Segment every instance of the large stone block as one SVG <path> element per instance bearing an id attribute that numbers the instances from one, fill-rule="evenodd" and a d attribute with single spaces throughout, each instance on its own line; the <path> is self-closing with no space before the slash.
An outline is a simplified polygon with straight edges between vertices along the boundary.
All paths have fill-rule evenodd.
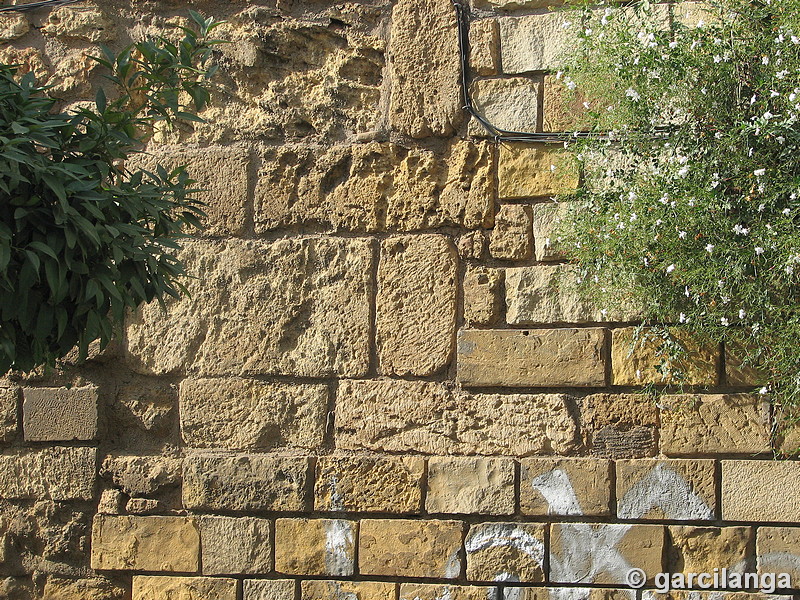
<path id="1" fill-rule="evenodd" d="M 757 567 L 759 573 L 788 573 L 795 588 L 800 578 L 800 527 L 758 527 L 756 547 Z"/>
<path id="2" fill-rule="evenodd" d="M 532 223 L 536 260 L 542 262 L 559 261 L 567 258 L 558 239 L 558 229 L 561 218 L 567 213 L 569 204 L 565 203 L 546 202 L 534 204 L 532 208 Z"/>
<path id="3" fill-rule="evenodd" d="M 578 168 L 572 157 L 562 150 L 554 149 L 550 146 L 527 144 L 506 143 L 501 145 L 498 160 L 498 197 L 505 199 L 551 196 L 573 192 L 577 187 L 579 180 Z"/>
<path id="4" fill-rule="evenodd" d="M 518 17 L 506 17 L 499 19 L 500 35 L 501 61 L 504 73 L 512 74 L 536 71 L 555 70 L 561 66 L 564 56 L 576 45 L 577 39 L 576 32 L 565 14 L 558 12 L 548 13 Z"/>
<path id="5" fill-rule="evenodd" d="M 350 511 L 354 512 L 417 513 L 421 510 L 422 484 L 424 461 L 421 457 L 407 456 L 366 455 L 356 456 L 319 456 L 316 466 L 314 510 L 328 512 Z"/>
<path id="6" fill-rule="evenodd" d="M 680 459 L 656 460 L 643 459 L 639 460 L 621 460 L 616 462 L 616 481 L 617 515 L 620 519 L 651 520 L 667 519 L 680 521 L 711 520 L 715 518 L 716 504 L 715 464 L 713 460 L 699 459 Z"/>
<path id="7" fill-rule="evenodd" d="M 40 501 L 47 499 L 55 501 L 84 500 L 92 500 L 95 493 L 97 452 L 95 448 L 71 447 L 55 447 L 22 451 L 11 454 L 0 455 L 0 498 L 19 500 L 27 499 Z"/>
<path id="8" fill-rule="evenodd" d="M 643 394 L 593 394 L 581 400 L 581 423 L 585 443 L 593 456 L 613 459 L 653 457 L 657 452 L 658 410 L 655 402 L 650 396 Z"/>
<path id="9" fill-rule="evenodd" d="M 800 461 L 725 460 L 721 462 L 722 468 L 721 502 L 723 519 L 727 521 L 768 522 L 800 522 Z"/>
<path id="10" fill-rule="evenodd" d="M 127 590 L 107 579 L 97 578 L 87 578 L 73 579 L 54 576 L 49 576 L 46 581 L 42 593 L 43 599 L 54 600 L 123 600 L 127 598 Z M 14 600 L 15 596 L 11 595 L 10 600 Z M 3 591 L 0 586 L 0 595 Z"/>
<path id="11" fill-rule="evenodd" d="M 272 545 L 271 522 L 267 519 L 248 517 L 204 516 L 199 519 L 200 536 L 202 551 L 202 573 L 206 575 L 267 574 L 272 570 Z"/>
<path id="12" fill-rule="evenodd" d="M 539 100 L 541 89 L 540 83 L 533 79 L 521 77 L 497 79 L 482 79 L 474 81 L 470 86 L 470 90 L 475 110 L 497 129 L 516 132 L 537 132 L 539 115 Z"/>
<path id="13" fill-rule="evenodd" d="M 147 576 L 133 576 L 133 600 L 237 600 L 237 580 L 229 578 L 189 577 Z"/>
<path id="14" fill-rule="evenodd" d="M 239 449 L 253 449 L 283 447 L 318 449 L 323 443 L 327 410 L 328 389 L 326 385 L 281 383 L 239 378 L 216 378 L 212 379 L 186 379 L 180 385 L 180 420 L 182 437 L 188 446 Z"/>
<path id="15" fill-rule="evenodd" d="M 417 138 L 432 136 L 450 136 L 457 130 L 463 118 L 460 83 L 460 65 L 458 53 L 451 50 L 458 48 L 458 34 L 456 14 L 451 4 L 446 0 L 401 0 L 395 4 L 392 13 L 391 41 L 389 47 L 390 76 L 392 84 L 389 106 L 390 125 L 401 133 Z"/>
<path id="16" fill-rule="evenodd" d="M 611 490 L 611 461 L 596 459 L 568 458 L 529 458 L 520 462 L 520 509 L 523 514 L 533 515 L 594 516 L 606 516 L 610 514 Z"/>
<path id="17" fill-rule="evenodd" d="M 770 404 L 760 396 L 751 394 L 710 394 L 690 396 L 668 396 L 661 399 L 661 420 L 660 443 L 662 453 L 671 456 L 681 456 L 719 454 L 744 454 L 751 455 L 771 452 Z"/>
<path id="18" fill-rule="evenodd" d="M 714 573 L 715 569 L 726 569 L 731 573 L 753 572 L 753 530 L 749 527 L 711 527 L 677 526 L 668 526 L 669 546 L 667 556 L 668 561 L 667 568 L 668 572 L 699 573 Z"/>
<path id="19" fill-rule="evenodd" d="M 409 583 L 401 583 L 399 590 L 399 600 L 497 600 L 497 588 L 480 586 L 439 584 Z"/>
<path id="20" fill-rule="evenodd" d="M 509 587 L 504 588 L 503 600 L 564 600 L 565 596 L 572 600 L 636 600 L 637 594 L 635 590 L 631 589 L 592 588 L 566 587 L 553 588 L 533 587 Z M 651 598 L 647 600 L 656 600 Z"/>
<path id="21" fill-rule="evenodd" d="M 503 279 L 503 270 L 490 268 L 482 266 L 474 266 L 468 265 L 464 276 L 463 287 L 464 320 L 467 325 L 478 324 L 486 325 L 493 324 L 499 319 L 501 310 L 501 302 L 500 297 Z"/>
<path id="22" fill-rule="evenodd" d="M 380 370 L 383 374 L 426 376 L 439 371 L 448 363 L 452 354 L 456 321 L 457 275 L 458 256 L 455 247 L 447 237 L 439 235 L 394 236 L 382 242 L 378 272 L 378 287 L 376 303 L 376 343 Z"/>
<path id="23" fill-rule="evenodd" d="M 114 485 L 121 489 L 128 495 L 134 497 L 157 495 L 166 488 L 176 486 L 181 480 L 181 459 L 169 456 L 153 455 L 109 455 L 103 461 L 101 469 L 101 475 L 110 478 Z"/>
<path id="24" fill-rule="evenodd" d="M 417 381 L 379 380 L 375 381 L 341 381 L 337 398 L 336 443 L 338 448 L 401 452 L 411 451 L 432 454 L 498 454 L 520 456 L 549 453 L 568 453 L 576 446 L 577 426 L 574 415 L 574 398 L 561 394 L 469 394 L 454 392 L 438 383 Z"/>
<path id="25" fill-rule="evenodd" d="M 501 458 L 458 457 L 431 457 L 428 461 L 426 508 L 427 513 L 478 514 L 507 515 L 513 514 L 515 507 L 515 465 L 513 459 Z"/>
<path id="26" fill-rule="evenodd" d="M 424 577 L 442 579 L 454 579 L 460 576 L 462 540 L 464 524 L 458 521 L 428 520 L 421 521 L 390 519 L 377 520 L 366 519 L 361 521 L 358 550 L 359 564 L 359 572 L 364 575 L 413 577 Z"/>
<path id="27" fill-rule="evenodd" d="M 251 454 L 227 455 L 201 454 L 188 456 L 184 461 L 182 497 L 184 508 L 232 511 L 302 511 L 310 508 L 310 499 L 307 487 L 310 465 L 308 457 L 292 457 Z"/>
<path id="28" fill-rule="evenodd" d="M 496 75 L 499 71 L 499 28 L 496 19 L 482 19 L 480 20 L 472 20 L 469 25 L 469 60 L 470 66 L 477 75 L 483 76 Z"/>
<path id="29" fill-rule="evenodd" d="M 121 570 L 187 572 L 197 572 L 200 564 L 200 537 L 196 522 L 193 518 L 169 516 L 125 516 L 97 515 L 94 520 L 92 530 L 91 565 L 94 570 Z"/>
<path id="30" fill-rule="evenodd" d="M 328 375 L 361 376 L 367 372 L 369 361 L 370 309 L 372 290 L 372 240 L 319 237 L 265 241 L 200 241 L 188 244 L 180 254 L 190 274 L 198 278 L 187 281 L 190 296 L 169 303 L 166 315 L 156 303 L 147 304 L 128 320 L 126 335 L 128 362 L 136 371 L 156 375 L 186 373 L 205 375 L 269 374 L 320 377 Z"/>
<path id="31" fill-rule="evenodd" d="M 522 260 L 530 258 L 533 252 L 533 239 L 530 207 L 517 204 L 506 204 L 501 206 L 495 218 L 494 228 L 491 233 L 489 248 L 492 257 L 507 260 Z"/>
<path id="32" fill-rule="evenodd" d="M 20 393 L 20 388 L 9 381 L 0 378 L 0 442 L 9 441 L 13 440 L 17 432 L 17 425 L 18 405 Z"/>
<path id="33" fill-rule="evenodd" d="M 530 523 L 504 523 L 483 523 L 470 526 L 469 532 L 465 540 L 467 567 L 466 573 L 468 581 L 498 581 L 539 582 L 544 581 L 545 543 L 545 536 L 547 525 Z"/>
<path id="34" fill-rule="evenodd" d="M 597 328 L 578 329 L 510 330 L 487 330 L 463 329 L 459 331 L 457 349 L 458 379 L 461 384 L 468 387 L 498 386 L 509 387 L 600 387 L 605 385 L 605 329 Z"/>
<path id="35" fill-rule="evenodd" d="M 23 429 L 25 441 L 55 441 L 94 440 L 98 433 L 98 391 L 96 386 L 88 385 L 83 387 L 67 388 L 23 388 Z"/>
<path id="36" fill-rule="evenodd" d="M 82 10 L 67 6 L 63 6 L 54 9 L 48 16 L 46 24 L 41 28 L 44 33 L 57 37 L 70 38 L 96 43 L 112 41 L 115 37 L 115 25 L 111 17 L 97 8 L 87 7 Z"/>
<path id="37" fill-rule="evenodd" d="M 243 583 L 243 600 L 295 600 L 295 590 L 296 584 L 295 580 L 283 579 L 272 580 L 258 579 L 246 579 Z"/>
<path id="38" fill-rule="evenodd" d="M 489 226 L 493 217 L 494 179 L 494 151 L 488 142 L 457 141 L 446 147 L 441 154 L 425 149 L 409 149 L 393 143 L 371 143 L 320 148 L 296 147 L 289 146 L 265 149 L 256 192 L 254 216 L 256 231 L 261 233 L 296 224 L 323 224 L 344 231 L 411 231 L 451 225 L 472 229 Z"/>
<path id="39" fill-rule="evenodd" d="M 588 97 L 580 90 L 569 90 L 562 80 L 554 75 L 545 75 L 543 82 L 543 131 L 548 132 L 584 131 L 590 128 L 592 123 L 589 117 L 589 108 L 597 109 L 596 103 L 601 99 Z"/>
<path id="40" fill-rule="evenodd" d="M 307 580 L 301 582 L 301 600 L 396 600 L 395 583 L 380 582 Z M 286 600 L 294 600 L 290 598 Z"/>
<path id="41" fill-rule="evenodd" d="M 275 545 L 275 570 L 280 573 L 295 575 L 327 576 L 336 576 L 345 577 L 353 575 L 355 571 L 355 557 L 358 522 L 336 519 L 312 519 L 295 518 L 276 520 Z"/>

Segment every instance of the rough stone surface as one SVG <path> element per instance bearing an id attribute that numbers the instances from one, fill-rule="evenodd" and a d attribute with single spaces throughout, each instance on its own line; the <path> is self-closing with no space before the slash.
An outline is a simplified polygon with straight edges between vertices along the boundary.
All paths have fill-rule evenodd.
<path id="1" fill-rule="evenodd" d="M 605 330 L 600 328 L 580 329 L 514 330 L 485 330 L 465 329 L 459 330 L 457 347 L 458 379 L 464 386 L 547 387 L 597 387 L 605 385 Z"/>
<path id="2" fill-rule="evenodd" d="M 793 586 L 797 585 L 796 581 L 800 581 L 800 527 L 758 527 L 756 546 L 757 566 L 759 573 L 789 573 Z"/>
<path id="3" fill-rule="evenodd" d="M 127 570 L 181 572 L 196 572 L 199 568 L 200 538 L 196 522 L 193 518 L 168 516 L 123 516 L 97 515 L 93 521 L 91 559 L 92 568 L 100 570 Z"/>
<path id="4" fill-rule="evenodd" d="M 256 192 L 254 216 L 256 231 L 261 233 L 295 224 L 320 224 L 347 231 L 411 231 L 451 225 L 473 229 L 491 224 L 494 192 L 494 158 L 492 146 L 486 142 L 458 141 L 446 147 L 442 153 L 421 149 L 409 149 L 396 144 L 375 142 L 363 144 L 325 148 L 287 147 L 264 150 Z"/>
<path id="5" fill-rule="evenodd" d="M 711 527 L 677 526 L 668 526 L 669 544 L 667 558 L 667 568 L 669 572 L 700 573 L 713 573 L 715 568 L 720 569 L 726 568 L 730 572 L 753 572 L 753 530 L 749 527 Z"/>
<path id="6" fill-rule="evenodd" d="M 584 103 L 588 103 L 591 108 L 597 99 L 587 97 L 579 91 L 570 91 L 555 75 L 545 75 L 543 85 L 543 131 L 548 132 L 582 131 L 587 129 L 591 123 L 588 117 L 588 110 Z"/>
<path id="7" fill-rule="evenodd" d="M 114 485 L 122 489 L 127 495 L 135 497 L 156 495 L 166 488 L 176 486 L 181 480 L 181 460 L 170 456 L 122 455 L 109 455 L 105 459 L 101 468 L 101 475 L 110 478 Z"/>
<path id="8" fill-rule="evenodd" d="M 47 34 L 60 37 L 74 38 L 94 43 L 109 42 L 115 38 L 115 25 L 112 19 L 97 8 L 76 8 L 65 6 L 54 9 L 49 15 L 47 24 L 43 27 L 42 31 Z"/>
<path id="9" fill-rule="evenodd" d="M 264 241 L 193 242 L 187 245 L 181 254 L 190 274 L 200 277 L 186 282 L 191 296 L 170 302 L 166 316 L 157 304 L 150 304 L 139 310 L 127 323 L 126 348 L 129 363 L 137 371 L 149 374 L 195 373 L 202 375 L 279 374 L 312 377 L 329 375 L 358 376 L 366 373 L 369 361 L 369 348 L 372 245 L 370 240 L 321 237 Z"/>
<path id="10" fill-rule="evenodd" d="M 98 433 L 98 390 L 94 385 L 74 388 L 23 388 L 23 428 L 25 441 L 53 441 L 94 440 Z"/>
<path id="11" fill-rule="evenodd" d="M 499 29 L 497 21 L 492 19 L 471 20 L 469 27 L 470 66 L 478 76 L 487 76 L 499 74 L 500 65 L 499 60 L 500 56 L 499 49 Z"/>
<path id="12" fill-rule="evenodd" d="M 359 572 L 364 575 L 418 577 L 427 577 L 441 579 L 456 579 L 461 571 L 461 553 L 463 529 L 463 523 L 456 521 L 432 520 L 419 521 L 390 519 L 380 520 L 365 519 L 361 521 L 358 552 L 359 560 Z"/>
<path id="13" fill-rule="evenodd" d="M 344 381 L 340 384 L 336 420 L 336 446 L 343 449 L 363 449 L 394 452 L 410 451 L 431 454 L 498 454 L 520 456 L 549 453 L 565 454 L 574 449 L 578 430 L 573 411 L 574 399 L 562 394 L 473 394 L 453 393 L 439 383 L 415 381 Z"/>
<path id="14" fill-rule="evenodd" d="M 85 579 L 72 579 L 50 576 L 45 583 L 41 597 L 48 600 L 124 600 L 127 596 L 127 590 L 109 580 L 97 578 Z M 0 594 L 3 590 L 0 586 Z"/>
<path id="15" fill-rule="evenodd" d="M 578 170 L 571 157 L 561 150 L 555 150 L 551 147 L 541 145 L 505 143 L 501 145 L 498 160 L 498 197 L 505 199 L 550 196 L 574 191 L 578 184 Z"/>
<path id="16" fill-rule="evenodd" d="M 469 265 L 464 275 L 463 286 L 464 320 L 467 325 L 477 324 L 484 325 L 494 324 L 500 318 L 501 304 L 500 296 L 504 275 L 504 270 L 480 266 L 473 266 Z"/>
<path id="17" fill-rule="evenodd" d="M 252 454 L 226 455 L 201 454 L 187 457 L 184 461 L 182 497 L 184 508 L 236 511 L 302 511 L 309 507 L 310 499 L 306 488 L 309 474 L 309 460 L 305 457 L 287 457 Z"/>
<path id="18" fill-rule="evenodd" d="M 380 371 L 387 375 L 430 375 L 442 369 L 449 361 L 452 354 L 456 321 L 457 275 L 457 251 L 447 237 L 439 235 L 397 236 L 382 241 L 378 271 L 378 289 L 376 303 L 376 342 Z"/>
<path id="19" fill-rule="evenodd" d="M 753 364 L 751 356 L 755 353 L 753 348 L 734 340 L 724 342 L 724 356 L 726 381 L 727 385 L 747 387 L 763 386 L 768 380 L 768 373 L 759 369 Z"/>
<path id="20" fill-rule="evenodd" d="M 588 588 L 570 587 L 568 593 L 571 600 L 634 600 L 636 594 L 630 589 Z M 563 588 L 524 587 L 505 587 L 504 600 L 558 600 L 563 598 Z"/>
<path id="21" fill-rule="evenodd" d="M 340 581 L 326 581 L 301 581 L 301 600 L 395 600 L 395 584 L 386 582 L 362 582 Z M 293 600 L 293 598 L 287 598 L 287 600 Z"/>
<path id="22" fill-rule="evenodd" d="M 499 19 L 501 59 L 504 74 L 514 74 L 532 71 L 557 70 L 561 65 L 563 58 L 575 44 L 576 37 L 574 29 L 567 26 L 568 20 L 566 16 L 557 12 L 518 17 L 504 17 Z"/>
<path id="23" fill-rule="evenodd" d="M 0 43 L 7 42 L 24 36 L 30 29 L 30 23 L 24 14 L 7 13 L 9 14 L 0 15 Z"/>
<path id="24" fill-rule="evenodd" d="M 500 206 L 490 238 L 489 249 L 492 256 L 497 259 L 514 260 L 523 260 L 531 257 L 533 252 L 533 239 L 531 223 L 531 212 L 529 207 L 521 205 L 507 205 Z"/>
<path id="25" fill-rule="evenodd" d="M 315 510 L 329 512 L 349 511 L 356 512 L 417 513 L 421 510 L 422 488 L 421 483 L 425 464 L 421 457 L 407 456 L 400 457 L 367 455 L 351 456 L 322 456 L 317 459 L 315 486 Z"/>
<path id="26" fill-rule="evenodd" d="M 469 88 L 474 106 L 477 112 L 498 129 L 519 132 L 534 132 L 538 130 L 539 108 L 539 99 L 541 88 L 540 82 L 528 78 L 517 77 L 497 79 L 482 79 L 474 81 Z"/>
<path id="27" fill-rule="evenodd" d="M 471 581 L 503 581 L 536 582 L 544 581 L 545 535 L 547 525 L 530 523 L 484 523 L 470 526 L 469 532 L 465 540 L 467 567 L 467 579 Z"/>
<path id="28" fill-rule="evenodd" d="M 238 449 L 253 449 L 283 447 L 318 449 L 323 442 L 327 409 L 328 389 L 326 385 L 281 383 L 239 378 L 217 378 L 213 379 L 186 379 L 180 385 L 180 418 L 182 439 L 190 446 Z"/>
<path id="29" fill-rule="evenodd" d="M 17 423 L 18 405 L 20 393 L 20 388 L 7 380 L 0 379 L 0 442 L 11 441 L 16 436 L 17 430 Z"/>
<path id="30" fill-rule="evenodd" d="M 464 113 L 461 106 L 460 66 L 458 53 L 450 50 L 458 47 L 458 32 L 455 12 L 448 0 L 399 0 L 392 12 L 391 41 L 389 47 L 390 76 L 393 84 L 389 103 L 390 123 L 394 129 L 415 139 L 430 136 L 449 136 L 457 130 L 463 118 Z"/>
<path id="31" fill-rule="evenodd" d="M 623 519 L 697 521 L 714 519 L 716 502 L 715 465 L 714 460 L 690 459 L 644 460 L 620 460 L 616 462 L 616 481 L 617 517 Z"/>
<path id="32" fill-rule="evenodd" d="M 496 588 L 466 585 L 431 584 L 413 583 L 401 583 L 399 591 L 399 600 L 442 600 L 446 599 L 457 600 L 497 600 L 497 592 Z"/>
<path id="33" fill-rule="evenodd" d="M 662 398 L 660 442 L 662 453 L 672 456 L 681 456 L 719 454 L 745 454 L 749 455 L 771 452 L 770 405 L 762 396 L 751 394 L 711 394 L 691 396 L 670 396 Z"/>
<path id="34" fill-rule="evenodd" d="M 245 579 L 243 583 L 243 600 L 295 600 L 295 591 L 296 581 L 285 579 L 271 580 L 249 580 Z"/>
<path id="35" fill-rule="evenodd" d="M 204 575 L 266 574 L 272 571 L 272 546 L 271 523 L 268 519 L 245 517 L 205 516 L 198 519 L 202 552 L 202 571 Z"/>
<path id="36" fill-rule="evenodd" d="M 92 500 L 95 492 L 96 470 L 96 448 L 53 447 L 51 448 L 33 449 L 0 456 L 0 498 L 61 501 L 78 500 Z"/>
<path id="37" fill-rule="evenodd" d="M 217 147 L 197 149 L 184 146 L 160 147 L 152 153 L 139 155 L 128 161 L 129 168 L 152 170 L 159 164 L 170 170 L 185 164 L 188 176 L 197 181 L 195 187 L 204 191 L 193 195 L 207 205 L 202 208 L 207 216 L 205 223 L 207 227 L 203 233 L 210 236 L 240 236 L 245 232 L 248 195 L 248 172 L 250 161 L 249 151 L 242 147 Z"/>
<path id="38" fill-rule="evenodd" d="M 559 220 L 568 210 L 568 205 L 564 203 L 547 202 L 534 204 L 532 208 L 532 226 L 534 238 L 535 254 L 536 260 L 542 262 L 556 261 L 565 259 L 566 255 L 562 250 L 557 238 L 557 228 Z"/>
<path id="39" fill-rule="evenodd" d="M 622 328 L 613 330 L 611 347 L 612 377 L 614 385 L 626 386 L 643 385 L 648 383 L 661 384 L 677 381 L 677 375 L 667 375 L 669 371 L 673 372 L 680 371 L 683 375 L 679 382 L 689 385 L 715 385 L 718 379 L 720 356 L 719 346 L 715 344 L 704 344 L 677 331 L 671 332 L 676 341 L 684 346 L 687 353 L 674 362 L 667 356 L 662 338 L 645 334 L 636 337 L 635 328 Z M 666 370 L 663 375 L 656 370 L 655 366 L 663 363 Z"/>
<path id="40" fill-rule="evenodd" d="M 165 506 L 163 502 L 157 499 L 147 498 L 130 498 L 125 505 L 125 511 L 129 514 L 143 515 L 156 514 L 156 513 L 165 511 Z"/>
<path id="41" fill-rule="evenodd" d="M 133 576 L 133 600 L 237 600 L 237 580 L 228 578 L 192 577 L 144 576 Z"/>
<path id="42" fill-rule="evenodd" d="M 625 577 L 631 568 L 641 568 L 647 575 L 649 582 L 658 573 L 663 571 L 662 558 L 664 546 L 664 527 L 659 525 L 592 524 L 580 523 L 562 523 L 551 525 L 549 565 L 550 569 L 550 581 L 557 583 L 585 584 L 589 583 L 627 585 Z"/>
<path id="43" fill-rule="evenodd" d="M 800 522 L 800 462 L 743 460 L 726 460 L 721 462 L 722 468 L 722 483 L 721 487 L 722 505 L 722 518 L 727 521 L 768 522 Z"/>
<path id="44" fill-rule="evenodd" d="M 337 576 L 345 577 L 353 575 L 355 571 L 355 553 L 358 522 L 336 519 L 298 519 L 277 519 L 275 534 L 275 570 L 280 573 L 296 575 Z"/>
<path id="45" fill-rule="evenodd" d="M 529 458 L 520 462 L 520 509 L 522 513 L 530 515 L 589 516 L 607 516 L 611 514 L 611 462 L 606 460 L 574 458 Z"/>
<path id="46" fill-rule="evenodd" d="M 515 466 L 513 460 L 501 458 L 451 457 L 431 457 L 428 461 L 426 508 L 427 513 L 477 514 L 508 515 L 515 511 Z"/>
<path id="47" fill-rule="evenodd" d="M 657 452 L 658 410 L 653 399 L 645 394 L 594 394 L 584 398 L 581 403 L 581 427 L 585 443 L 593 456 L 613 459 L 653 457 Z"/>

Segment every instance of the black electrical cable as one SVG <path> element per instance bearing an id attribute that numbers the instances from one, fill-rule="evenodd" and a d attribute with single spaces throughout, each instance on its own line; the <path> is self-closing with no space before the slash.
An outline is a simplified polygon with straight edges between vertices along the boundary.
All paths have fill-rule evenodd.
<path id="1" fill-rule="evenodd" d="M 17 5 L 0 7 L 0 13 L 5 12 L 25 12 L 44 7 L 59 6 L 79 2 L 84 0 L 43 0 L 41 1 Z"/>

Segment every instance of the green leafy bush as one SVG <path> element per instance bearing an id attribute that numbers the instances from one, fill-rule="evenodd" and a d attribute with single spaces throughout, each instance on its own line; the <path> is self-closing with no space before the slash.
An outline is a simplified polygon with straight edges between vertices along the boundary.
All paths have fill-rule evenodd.
<path id="1" fill-rule="evenodd" d="M 77 345 L 83 358 L 91 341 L 106 346 L 126 310 L 155 299 L 181 294 L 184 269 L 174 254 L 187 229 L 201 227 L 202 208 L 192 197 L 194 183 L 183 169 L 128 172 L 123 162 L 131 153 L 140 152 L 155 123 L 171 124 L 175 119 L 197 120 L 196 114 L 210 99 L 206 80 L 214 73 L 208 66 L 212 46 L 219 42 L 208 37 L 218 23 L 191 12 L 194 28 L 183 28 L 183 39 L 176 44 L 162 38 L 139 43 L 115 55 L 104 48 L 104 56 L 95 59 L 106 69 L 111 92 L 98 91 L 94 109 L 82 108 L 69 114 L 55 111 L 56 102 L 29 74 L 18 80 L 14 66 L 0 65 L 0 374 L 10 369 L 27 371 L 42 365 L 52 365 Z"/>

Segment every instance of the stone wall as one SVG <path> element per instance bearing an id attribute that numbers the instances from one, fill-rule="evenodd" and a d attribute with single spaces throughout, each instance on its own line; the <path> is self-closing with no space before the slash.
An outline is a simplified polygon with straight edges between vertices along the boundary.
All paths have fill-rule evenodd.
<path id="1" fill-rule="evenodd" d="M 449 0 L 158 2 L 105 0 L 0 17 L 0 61 L 19 63 L 52 84 L 65 106 L 90 95 L 99 74 L 87 56 L 102 42 L 118 46 L 181 22 L 189 5 L 223 19 L 219 85 L 207 124 L 159 133 L 143 163 L 185 163 L 206 190 L 210 227 L 181 251 L 192 275 L 190 297 L 131 315 L 119 340 L 85 364 L 56 373 L 10 374 L 0 385 L 0 599 L 197 600 L 649 600 L 657 572 L 789 572 L 800 582 L 800 463 L 771 460 L 800 441 L 773 435 L 773 409 L 753 392 L 755 381 L 732 350 L 694 344 L 687 373 L 697 392 L 655 398 L 640 393 L 655 377 L 656 346 L 630 353 L 637 313 L 613 314 L 578 297 L 568 283 L 574 278 L 550 232 L 560 207 L 551 196 L 575 188 L 580 175 L 558 145 L 494 143 L 463 110 L 456 14 Z M 477 108 L 500 128 L 555 132 L 581 123 L 580 106 L 565 107 L 554 72 L 567 39 L 559 15 L 547 11 L 543 0 L 474 0 L 469 27 L 470 90 Z M 628 588 L 625 575 L 636 566 L 650 579 L 641 593 Z"/>

